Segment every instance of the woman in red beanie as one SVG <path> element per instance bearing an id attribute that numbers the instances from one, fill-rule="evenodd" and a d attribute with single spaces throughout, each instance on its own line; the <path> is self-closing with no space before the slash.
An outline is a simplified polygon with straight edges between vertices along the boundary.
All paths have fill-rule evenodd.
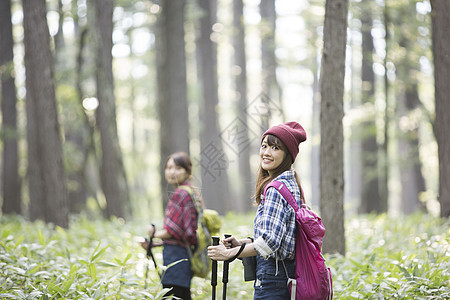
<path id="1" fill-rule="evenodd" d="M 232 260 L 238 257 L 247 257 L 256 256 L 256 274 L 254 299 L 290 299 L 287 284 L 288 278 L 294 278 L 295 270 L 294 252 L 295 248 L 295 213 L 293 209 L 278 191 L 274 188 L 268 188 L 262 201 L 265 188 L 269 183 L 275 180 L 282 182 L 294 196 L 299 206 L 304 197 L 298 176 L 292 167 L 299 150 L 299 144 L 306 140 L 306 133 L 302 126 L 296 122 L 289 122 L 271 127 L 262 135 L 260 151 L 260 166 L 256 184 L 255 199 L 258 206 L 254 222 L 254 239 L 245 239 L 237 240 L 234 236 L 224 239 L 219 246 L 210 246 L 207 251 L 210 258 L 216 260 Z"/>

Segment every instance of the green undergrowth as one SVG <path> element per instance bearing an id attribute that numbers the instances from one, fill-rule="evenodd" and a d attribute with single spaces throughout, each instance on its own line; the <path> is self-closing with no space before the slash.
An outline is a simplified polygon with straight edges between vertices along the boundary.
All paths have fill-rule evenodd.
<path id="1" fill-rule="evenodd" d="M 17 217 L 3 217 L 0 222 L 0 298 L 11 299 L 162 299 L 163 291 L 155 268 L 136 241 L 136 237 L 145 233 L 147 224 L 140 222 L 125 222 L 119 218 L 110 221 L 88 220 L 83 217 L 74 218 L 68 230 L 38 222 L 29 222 Z M 391 218 L 384 216 L 367 216 L 352 218 L 346 222 L 346 256 L 326 255 L 328 266 L 332 268 L 335 299 L 450 299 L 450 234 L 449 223 L 427 215 L 420 214 L 407 217 Z M 243 282 L 243 268 L 241 262 L 237 260 L 230 265 L 230 273 L 227 288 L 227 298 L 232 299 L 253 299 L 252 282 Z M 241 237 L 252 235 L 253 215 L 229 214 L 223 217 L 223 233 L 228 233 Z M 194 299 L 211 299 L 210 279 L 194 278 L 191 289 Z M 219 300 L 222 296 L 222 272 L 223 264 L 219 263 L 217 293 Z M 161 248 L 155 248 L 154 252 L 160 271 L 162 262 Z"/>

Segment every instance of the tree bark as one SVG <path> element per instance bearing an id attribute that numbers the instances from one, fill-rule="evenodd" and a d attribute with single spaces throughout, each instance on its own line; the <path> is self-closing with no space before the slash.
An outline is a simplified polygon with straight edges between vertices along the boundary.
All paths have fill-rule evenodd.
<path id="1" fill-rule="evenodd" d="M 377 131 L 376 120 L 376 112 L 367 114 L 361 125 L 362 135 L 362 183 L 361 200 L 359 209 L 359 213 L 369 213 L 373 212 L 380 213 L 387 211 L 387 203 L 382 203 L 379 190 L 378 157 Z M 372 111 L 375 111 L 375 75 L 373 69 L 373 59 L 374 47 L 373 38 L 371 34 L 372 25 L 371 6 L 372 2 L 366 2 L 362 7 L 362 15 L 361 19 L 362 31 L 362 85 L 361 90 L 362 100 L 361 102 L 366 104 L 373 108 Z"/>
<path id="2" fill-rule="evenodd" d="M 345 67 L 345 58 L 348 4 L 348 0 L 326 0 L 324 35 L 324 46 L 321 67 L 321 77 L 320 81 L 321 91 L 321 113 L 320 117 L 321 129 L 320 163 L 321 177 L 320 183 L 321 197 L 320 209 L 323 222 L 327 230 L 323 246 L 325 252 L 345 254 L 344 216 L 343 203 L 344 184 L 343 163 L 343 102 Z"/>
<path id="3" fill-rule="evenodd" d="M 185 43 L 184 39 L 185 1 L 177 1 L 165 0 L 161 2 L 162 7 L 162 11 L 158 18 L 158 30 L 156 42 L 157 48 L 157 70 L 158 92 L 158 107 L 160 126 L 160 162 L 161 188 L 163 204 L 163 210 L 167 205 L 169 198 L 167 193 L 171 190 L 164 176 L 164 170 L 167 157 L 171 154 L 178 151 L 183 151 L 189 154 L 189 127 L 187 97 L 186 64 Z"/>
<path id="4" fill-rule="evenodd" d="M 96 75 L 97 85 L 97 95 L 99 103 L 97 110 L 97 124 L 100 132 L 102 156 L 101 159 L 101 184 L 106 200 L 106 216 L 127 217 L 130 212 L 130 204 L 127 181 L 118 137 L 116 119 L 116 109 L 114 91 L 114 86 L 112 68 L 112 39 L 113 23 L 112 19 L 113 15 L 114 4 L 113 0 L 96 0 L 95 4 L 96 18 L 97 22 L 96 29 L 97 52 L 96 63 L 97 71 Z"/>
<path id="5" fill-rule="evenodd" d="M 11 0 L 0 1 L 0 55 L 1 99 L 2 121 L 2 130 L 4 135 L 3 144 L 2 181 L 3 200 L 2 207 L 3 214 L 22 214 L 21 205 L 20 182 L 18 171 L 18 145 L 16 97 L 13 56 L 13 49 L 14 43 L 12 34 L 11 11 Z"/>
<path id="6" fill-rule="evenodd" d="M 425 182 L 422 173 L 422 165 L 419 153 L 419 124 L 415 123 L 406 130 L 403 131 L 399 139 L 399 151 L 400 159 L 401 181 L 402 190 L 401 199 L 401 211 L 405 214 L 411 214 L 419 210 L 423 210 L 424 206 L 419 199 L 419 194 L 425 190 Z M 400 101 L 398 109 L 400 115 L 408 115 L 417 108 L 419 104 L 418 87 L 415 79 L 405 79 L 407 86 L 403 96 L 399 97 Z M 414 72 L 414 68 L 406 66 L 409 71 L 405 72 L 405 76 Z M 409 62 L 403 62 L 407 64 Z"/>
<path id="7" fill-rule="evenodd" d="M 200 34 L 197 40 L 197 45 L 200 54 L 198 57 L 198 67 L 201 84 L 200 124 L 201 128 L 200 132 L 201 154 L 200 160 L 202 179 L 202 191 L 206 204 L 223 215 L 229 206 L 229 195 L 227 171 L 229 163 L 228 159 L 222 145 L 221 134 L 219 130 L 217 111 L 218 101 L 217 58 L 217 52 L 216 45 L 211 41 L 210 37 L 212 30 L 212 26 L 215 22 L 216 16 L 217 5 L 216 1 L 203 0 L 199 0 L 199 5 L 203 13 L 200 19 Z"/>
<path id="8" fill-rule="evenodd" d="M 384 88 L 385 104 L 384 115 L 383 142 L 380 155 L 381 161 L 381 168 L 380 193 L 381 201 L 386 204 L 386 208 L 388 211 L 389 203 L 388 205 L 389 194 L 389 190 L 388 186 L 389 180 L 389 155 L 388 151 L 389 139 L 389 134 L 390 112 L 389 108 L 390 104 L 389 97 L 389 93 L 390 89 L 388 75 L 389 52 L 390 37 L 389 30 L 390 19 L 388 14 L 389 8 L 387 0 L 385 0 L 383 12 L 383 18 L 385 33 L 385 51 L 384 66 L 385 70 L 384 75 Z"/>
<path id="9" fill-rule="evenodd" d="M 259 6 L 261 18 L 260 27 L 261 41 L 262 83 L 262 91 L 267 97 L 261 97 L 262 101 L 268 100 L 269 101 L 281 101 L 281 91 L 277 81 L 276 74 L 277 63 L 275 55 L 276 43 L 275 32 L 276 34 L 276 19 L 275 0 L 268 0 L 264 1 L 261 1 Z M 262 116 L 261 120 L 262 122 L 261 127 L 265 129 L 265 130 L 270 127 L 269 121 L 270 119 L 270 109 L 267 110 L 268 115 Z M 269 103 L 265 104 L 269 107 Z"/>
<path id="10" fill-rule="evenodd" d="M 440 212 L 441 218 L 448 218 L 450 215 L 450 141 L 449 137 L 450 127 L 450 100 L 449 102 L 450 89 L 450 1 L 446 0 L 431 0 L 432 10 L 432 45 L 434 60 L 435 92 L 435 108 L 436 116 L 434 129 L 438 146 L 439 168 L 439 192 Z"/>
<path id="11" fill-rule="evenodd" d="M 238 185 L 239 195 L 232 204 L 236 211 L 241 212 L 247 212 L 251 210 L 252 206 L 252 193 L 253 187 L 252 174 L 250 168 L 250 144 L 246 109 L 247 105 L 247 77 L 245 45 L 245 29 L 243 21 L 243 15 L 244 5 L 242 0 L 233 1 L 233 34 L 234 56 L 234 65 L 239 67 L 240 72 L 234 77 L 237 100 L 237 114 L 238 118 L 231 129 L 233 133 L 227 136 L 233 140 L 233 149 L 237 149 L 239 175 L 240 179 Z"/>
<path id="12" fill-rule="evenodd" d="M 62 152 L 62 147 L 59 128 L 56 103 L 52 62 L 53 57 L 50 48 L 50 39 L 46 17 L 46 5 L 45 0 L 23 0 L 24 24 L 25 61 L 26 73 L 26 85 L 27 135 L 29 166 L 28 170 L 30 191 L 30 213 L 32 219 L 41 218 L 48 222 L 64 227 L 68 227 L 68 209 L 63 167 Z"/>

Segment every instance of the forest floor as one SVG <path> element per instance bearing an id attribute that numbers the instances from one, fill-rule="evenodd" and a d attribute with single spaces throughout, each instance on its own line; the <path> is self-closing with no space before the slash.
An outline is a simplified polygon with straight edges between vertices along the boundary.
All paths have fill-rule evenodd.
<path id="1" fill-rule="evenodd" d="M 68 230 L 38 222 L 29 222 L 21 218 L 2 216 L 0 223 L 0 298 L 21 299 L 161 299 L 162 292 L 158 275 L 152 263 L 148 261 L 144 251 L 136 241 L 136 237 L 145 233 L 148 224 L 141 221 L 125 222 L 119 218 L 110 221 L 98 220 L 89 220 L 85 217 L 74 217 Z M 450 222 L 422 214 L 404 217 L 390 218 L 385 215 L 375 216 L 359 216 L 346 220 L 346 255 L 325 255 L 328 265 L 332 270 L 335 299 L 450 299 Z M 227 293 L 228 299 L 253 299 L 253 282 L 243 282 L 243 264 L 237 260 L 231 264 Z M 253 214 L 239 215 L 231 213 L 223 217 L 223 233 L 229 233 L 239 237 L 252 236 Z M 211 299 L 210 279 L 193 278 L 191 291 L 194 299 Z M 222 272 L 223 264 L 219 263 L 217 294 L 219 300 L 222 294 Z M 162 264 L 161 248 L 155 248 L 154 252 L 158 265 Z"/>

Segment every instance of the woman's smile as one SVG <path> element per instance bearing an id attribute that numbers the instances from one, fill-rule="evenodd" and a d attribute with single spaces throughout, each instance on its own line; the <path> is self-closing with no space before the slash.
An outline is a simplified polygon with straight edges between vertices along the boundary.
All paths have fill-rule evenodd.
<path id="1" fill-rule="evenodd" d="M 269 145 L 267 142 L 267 137 L 268 139 L 267 135 L 262 142 L 260 150 L 261 164 L 262 168 L 270 173 L 278 167 L 283 161 L 285 154 L 285 152 L 276 145 Z"/>

